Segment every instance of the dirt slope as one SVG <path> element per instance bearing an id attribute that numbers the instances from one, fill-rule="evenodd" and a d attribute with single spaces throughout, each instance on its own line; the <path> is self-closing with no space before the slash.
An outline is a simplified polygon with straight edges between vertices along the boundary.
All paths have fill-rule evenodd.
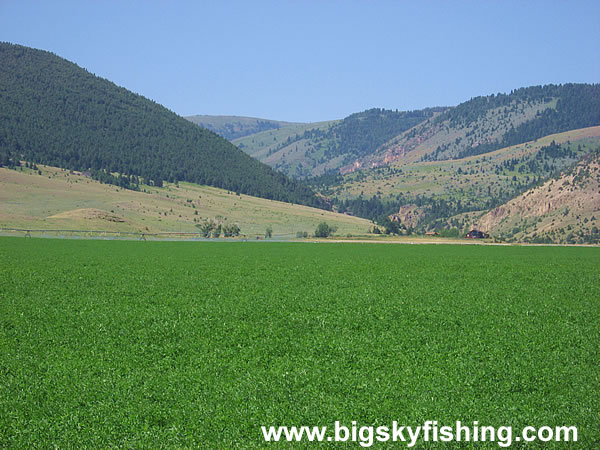
<path id="1" fill-rule="evenodd" d="M 598 226 L 600 222 L 600 157 L 596 155 L 585 159 L 572 169 L 563 173 L 556 179 L 552 179 L 540 186 L 530 190 L 486 214 L 477 221 L 475 226 L 492 234 L 525 241 L 547 241 L 573 243 L 595 241 L 598 237 Z"/>

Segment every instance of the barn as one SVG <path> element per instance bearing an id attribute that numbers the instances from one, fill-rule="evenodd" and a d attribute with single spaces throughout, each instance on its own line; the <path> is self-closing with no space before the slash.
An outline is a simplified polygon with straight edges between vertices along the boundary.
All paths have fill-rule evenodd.
<path id="1" fill-rule="evenodd" d="M 489 234 L 474 229 L 470 231 L 465 235 L 465 238 L 470 239 L 480 239 L 489 238 Z"/>

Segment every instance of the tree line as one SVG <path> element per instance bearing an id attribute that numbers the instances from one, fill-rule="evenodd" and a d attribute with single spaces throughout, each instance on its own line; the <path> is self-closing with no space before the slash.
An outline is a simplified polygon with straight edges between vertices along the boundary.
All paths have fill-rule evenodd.
<path id="1" fill-rule="evenodd" d="M 553 134 L 571 130 L 600 125 L 600 84 L 565 84 L 538 86 L 518 89 L 508 94 L 500 94 L 496 96 L 480 97 L 464 103 L 437 117 L 436 122 L 448 119 L 453 123 L 467 126 L 482 116 L 490 109 L 522 102 L 549 102 L 556 98 L 556 108 L 545 108 L 533 118 L 515 127 L 511 127 L 500 139 L 493 142 L 483 143 L 471 148 L 465 148 L 456 157 L 461 158 L 487 153 L 498 149 L 531 141 Z"/>

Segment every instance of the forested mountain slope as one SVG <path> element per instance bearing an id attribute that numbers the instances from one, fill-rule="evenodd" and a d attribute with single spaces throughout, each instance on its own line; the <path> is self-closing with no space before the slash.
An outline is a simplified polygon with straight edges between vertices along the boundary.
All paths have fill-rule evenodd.
<path id="1" fill-rule="evenodd" d="M 515 90 L 508 94 L 500 94 L 474 98 L 429 119 L 385 143 L 374 154 L 366 155 L 340 170 L 345 173 L 364 168 L 378 167 L 392 164 L 397 161 L 426 161 L 458 159 L 470 156 L 485 154 L 498 149 L 535 140 L 548 135 L 566 131 L 600 125 L 600 84 L 565 84 L 528 87 Z"/>
<path id="2" fill-rule="evenodd" d="M 235 139 L 234 143 L 249 154 L 283 172 L 298 178 L 308 178 L 329 173 L 349 173 L 359 170 L 392 165 L 399 160 L 413 162 L 457 159 L 482 154 L 566 131 L 600 125 L 600 84 L 565 84 L 526 87 L 514 90 L 509 93 L 476 97 L 451 108 L 438 107 L 415 111 L 397 111 L 375 108 L 351 115 L 340 121 L 298 125 L 280 130 L 273 129 Z"/>
<path id="3" fill-rule="evenodd" d="M 51 53 L 8 43 L 0 43 L 0 165 L 15 166 L 22 160 L 90 172 L 94 178 L 126 187 L 135 188 L 141 177 L 147 184 L 162 185 L 163 180 L 184 181 L 213 186 L 260 197 L 323 207 L 323 201 L 308 188 L 246 155 L 223 138 L 180 117 L 158 104 L 92 74 L 74 64 Z"/>

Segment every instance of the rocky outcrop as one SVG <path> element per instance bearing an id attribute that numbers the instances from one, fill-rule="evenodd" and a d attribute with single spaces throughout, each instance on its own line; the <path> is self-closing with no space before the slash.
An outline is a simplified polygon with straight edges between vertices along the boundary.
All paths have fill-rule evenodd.
<path id="1" fill-rule="evenodd" d="M 597 215 L 600 219 L 600 168 L 599 155 L 584 160 L 571 170 L 563 174 L 557 179 L 552 179 L 540 186 L 530 190 L 503 205 L 492 210 L 480 218 L 474 225 L 483 231 L 495 233 L 504 231 L 522 220 L 526 220 L 530 223 L 539 223 L 538 229 L 543 228 L 547 231 L 564 226 L 565 224 L 580 220 Z"/>
<path id="2" fill-rule="evenodd" d="M 408 228 L 412 228 L 416 227 L 426 214 L 424 209 L 413 204 L 411 204 L 402 206 L 397 213 L 389 216 L 390 220 L 395 221 L 407 227 Z"/>

